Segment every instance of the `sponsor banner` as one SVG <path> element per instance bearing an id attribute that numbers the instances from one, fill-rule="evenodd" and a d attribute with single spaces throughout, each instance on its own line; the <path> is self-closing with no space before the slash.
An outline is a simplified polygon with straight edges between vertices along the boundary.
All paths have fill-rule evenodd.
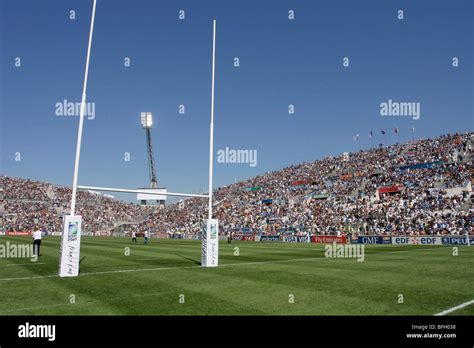
<path id="1" fill-rule="evenodd" d="M 81 232 L 81 224 L 82 220 L 81 216 L 76 216 L 66 215 L 64 218 L 64 224 L 61 245 L 59 275 L 60 277 L 75 276 L 79 275 L 80 246 Z"/>
<path id="2" fill-rule="evenodd" d="M 297 237 L 297 241 L 303 243 L 311 243 L 311 239 L 309 235 L 309 234 L 305 236 L 299 236 Z"/>
<path id="3" fill-rule="evenodd" d="M 392 193 L 401 191 L 404 187 L 401 185 L 396 185 L 392 186 L 380 187 L 378 190 L 379 193 Z"/>
<path id="4" fill-rule="evenodd" d="M 311 238 L 311 242 L 314 243 L 331 243 L 335 242 L 339 244 L 343 244 L 347 242 L 346 240 L 346 236 L 345 235 L 343 236 L 312 236 Z"/>
<path id="5" fill-rule="evenodd" d="M 186 234 L 184 238 L 186 239 L 197 240 L 201 239 L 201 236 L 198 234 Z"/>
<path id="6" fill-rule="evenodd" d="M 62 234 L 62 232 L 51 232 L 50 235 L 53 236 L 61 236 Z"/>
<path id="7" fill-rule="evenodd" d="M 15 236 L 26 236 L 31 235 L 31 231 L 8 231 L 4 234 L 6 235 Z"/>
<path id="8" fill-rule="evenodd" d="M 326 199 L 330 197 L 329 194 L 312 194 L 310 197 L 314 199 Z"/>
<path id="9" fill-rule="evenodd" d="M 309 181 L 303 180 L 297 180 L 299 181 L 295 181 L 291 183 L 291 186 L 303 186 L 309 183 L 307 182 Z"/>
<path id="10" fill-rule="evenodd" d="M 238 235 L 234 235 L 232 238 L 232 240 L 245 241 L 255 241 L 255 239 L 254 235 L 250 235 L 240 234 Z"/>
<path id="11" fill-rule="evenodd" d="M 214 267 L 218 266 L 218 219 L 208 219 L 204 220 L 204 224 L 201 239 L 202 243 L 201 266 L 206 267 Z"/>
<path id="12" fill-rule="evenodd" d="M 392 242 L 392 237 L 388 236 L 358 236 L 357 239 L 357 243 L 362 244 L 391 244 Z"/>
<path id="13" fill-rule="evenodd" d="M 0 236 L 3 235 L 5 235 L 5 232 L 4 231 L 0 231 Z"/>
<path id="14" fill-rule="evenodd" d="M 305 243 L 309 243 L 310 241 L 310 240 L 309 236 L 284 236 L 283 239 L 284 242 L 292 242 Z"/>
<path id="15" fill-rule="evenodd" d="M 280 237 L 277 235 L 267 235 L 263 236 L 260 236 L 260 241 L 265 242 L 271 242 L 280 241 Z"/>
<path id="16" fill-rule="evenodd" d="M 174 233 L 176 234 L 171 234 L 170 233 L 169 238 L 174 239 L 184 239 L 184 235 L 180 233 Z"/>
<path id="17" fill-rule="evenodd" d="M 401 165 L 400 170 L 408 170 L 419 169 L 428 168 L 428 169 L 436 166 L 440 166 L 444 164 L 444 162 L 442 161 L 436 161 L 438 162 L 422 163 L 411 165 L 402 166 Z"/>
<path id="18" fill-rule="evenodd" d="M 106 231 L 98 231 L 93 234 L 96 236 L 110 236 L 111 234 L 110 232 Z M 138 233 L 137 236 L 138 238 Z"/>
<path id="19" fill-rule="evenodd" d="M 442 237 L 436 236 L 398 236 L 396 237 L 391 237 L 391 240 L 392 244 L 396 244 L 401 245 L 399 244 L 408 245 L 442 245 Z"/>
<path id="20" fill-rule="evenodd" d="M 127 234 L 123 232 L 113 232 L 112 235 L 114 237 L 125 237 Z M 81 234 L 83 236 L 89 236 L 90 234 L 90 232 L 86 232 L 82 231 Z"/>
<path id="21" fill-rule="evenodd" d="M 245 190 L 252 191 L 258 191 L 262 189 L 262 187 L 258 186 L 256 187 L 250 187 Z"/>
<path id="22" fill-rule="evenodd" d="M 465 236 L 448 236 L 444 237 L 440 237 L 443 245 L 467 245 L 467 240 Z M 474 236 L 470 236 L 469 241 L 470 241 L 470 245 L 474 245 Z"/>

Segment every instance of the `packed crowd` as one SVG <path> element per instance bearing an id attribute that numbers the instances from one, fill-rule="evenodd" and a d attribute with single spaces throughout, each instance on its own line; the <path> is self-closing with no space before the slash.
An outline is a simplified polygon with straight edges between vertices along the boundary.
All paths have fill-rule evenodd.
<path id="1" fill-rule="evenodd" d="M 460 234 L 467 228 L 472 230 L 470 211 L 462 208 L 471 196 L 467 188 L 452 196 L 453 189 L 465 186 L 471 179 L 469 167 L 472 150 L 471 138 L 473 133 L 442 136 L 438 138 L 422 140 L 399 146 L 384 147 L 326 158 L 318 161 L 291 166 L 280 171 L 270 172 L 246 181 L 219 188 L 214 194 L 215 200 L 214 213 L 219 222 L 221 232 L 272 234 L 297 233 L 305 231 L 315 234 L 336 234 L 348 232 L 363 234 Z M 165 211 L 153 214 L 136 228 L 144 229 L 188 233 L 198 233 L 207 208 L 206 199 L 193 198 L 168 207 Z M 379 188 L 396 185 L 401 190 L 388 194 L 378 194 Z M 413 169 L 405 166 L 427 164 L 425 168 Z"/>
<path id="2" fill-rule="evenodd" d="M 55 232 L 62 231 L 62 216 L 69 213 L 71 196 L 71 189 L 57 186 L 42 182 L 2 176 L 0 182 L 3 194 L 0 198 L 0 228 L 18 231 L 29 231 L 38 226 L 46 231 Z M 76 213 L 84 217 L 82 229 L 89 232 L 107 231 L 125 222 L 132 223 L 137 223 L 143 220 L 150 210 L 145 207 L 123 202 L 92 191 L 78 191 Z"/>
<path id="3" fill-rule="evenodd" d="M 303 163 L 258 176 L 252 179 L 221 187 L 214 192 L 214 217 L 218 219 L 221 233 L 295 234 L 306 233 L 328 235 L 344 233 L 402 235 L 411 234 L 460 234 L 467 230 L 474 232 L 469 207 L 472 166 L 472 133 L 441 136 L 437 138 L 414 141 L 407 144 L 384 147 L 326 158 L 310 163 Z M 93 232 L 109 230 L 126 223 L 126 231 L 195 234 L 201 231 L 202 221 L 206 216 L 208 200 L 200 198 L 190 198 L 161 209 L 148 208 L 123 202 L 88 191 L 79 191 L 77 211 L 84 217 L 83 230 Z M 9 229 L 30 229 L 39 224 L 51 231 L 60 231 L 62 227 L 62 215 L 66 213 L 71 195 L 71 189 L 40 182 L 0 176 L 4 196 L 0 204 L 0 226 Z M 380 188 L 393 187 L 386 193 L 381 193 Z"/>

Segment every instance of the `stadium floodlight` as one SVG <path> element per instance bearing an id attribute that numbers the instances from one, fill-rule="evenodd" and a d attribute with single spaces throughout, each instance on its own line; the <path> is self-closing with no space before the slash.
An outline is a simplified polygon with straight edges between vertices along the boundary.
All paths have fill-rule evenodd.
<path id="1" fill-rule="evenodd" d="M 82 217 L 74 215 L 77 189 L 85 189 L 99 191 L 107 191 L 124 192 L 146 194 L 146 190 L 130 190 L 113 188 L 86 186 L 79 186 L 77 183 L 83 124 L 86 96 L 87 79 L 96 5 L 96 0 L 94 0 L 89 38 L 83 91 L 78 134 L 71 204 L 71 215 L 65 216 L 64 223 L 61 246 L 61 255 L 59 273 L 59 277 L 70 276 L 77 276 L 79 272 L 80 238 L 81 234 L 81 227 Z M 214 104 L 215 70 L 216 42 L 216 20 L 213 20 L 212 59 L 211 109 L 210 127 L 209 170 L 209 190 L 207 195 L 203 195 L 183 193 L 160 192 L 161 195 L 165 195 L 187 197 L 199 197 L 208 198 L 209 202 L 208 209 L 208 219 L 203 220 L 201 259 L 201 266 L 206 267 L 218 267 L 218 248 L 219 244 L 218 233 L 218 220 L 212 218 L 213 194 L 213 162 Z M 153 126 L 152 114 L 148 112 L 141 114 L 141 121 L 143 128 L 148 130 Z"/>
<path id="2" fill-rule="evenodd" d="M 141 112 L 141 122 L 142 126 L 146 133 L 147 152 L 149 169 L 150 181 L 150 188 L 154 188 L 154 189 L 158 188 L 158 184 L 156 170 L 156 166 L 154 158 L 152 143 L 151 138 L 151 130 L 153 123 L 153 118 L 151 112 Z M 159 203 L 164 204 L 164 200 Z"/>
<path id="3" fill-rule="evenodd" d="M 153 120 L 152 113 L 150 112 L 141 112 L 141 123 L 143 128 L 146 129 L 152 128 L 153 124 Z"/>

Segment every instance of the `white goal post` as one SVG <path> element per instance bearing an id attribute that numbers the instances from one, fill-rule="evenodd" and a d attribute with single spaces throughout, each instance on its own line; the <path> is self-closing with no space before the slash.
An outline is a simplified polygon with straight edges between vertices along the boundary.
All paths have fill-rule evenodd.
<path id="1" fill-rule="evenodd" d="M 70 213 L 71 214 L 64 217 L 59 266 L 59 276 L 64 277 L 79 276 L 80 245 L 82 216 L 75 215 L 77 189 L 88 189 L 98 191 L 102 191 L 147 194 L 146 190 L 140 190 L 87 186 L 78 185 L 78 177 L 83 128 L 87 86 L 88 72 L 95 17 L 96 5 L 97 0 L 93 0 L 93 4 L 87 52 L 81 105 L 77 140 Z M 215 61 L 216 23 L 213 19 L 212 60 L 211 99 L 210 134 L 209 155 L 209 189 L 208 194 L 199 194 L 166 192 L 160 193 L 162 195 L 184 197 L 197 197 L 208 198 L 209 202 L 208 211 L 208 219 L 203 221 L 201 257 L 201 265 L 204 267 L 218 267 L 218 220 L 212 218 L 213 182 L 213 151 L 214 111 Z"/>

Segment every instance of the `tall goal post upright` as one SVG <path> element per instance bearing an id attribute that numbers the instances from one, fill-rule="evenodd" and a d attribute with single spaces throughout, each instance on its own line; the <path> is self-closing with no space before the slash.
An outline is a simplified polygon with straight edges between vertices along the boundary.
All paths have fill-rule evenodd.
<path id="1" fill-rule="evenodd" d="M 75 210 L 77 189 L 84 189 L 102 191 L 109 191 L 148 194 L 145 190 L 138 190 L 104 187 L 84 186 L 78 185 L 78 174 L 86 98 L 88 71 L 96 8 L 96 0 L 93 0 L 92 16 L 89 37 L 82 97 L 76 151 L 70 215 L 65 216 L 63 228 L 59 266 L 59 277 L 78 276 L 79 272 L 80 243 L 82 216 L 75 216 Z M 215 57 L 216 27 L 216 20 L 213 20 L 212 66 L 211 103 L 209 166 L 209 191 L 207 195 L 184 193 L 180 193 L 164 192 L 159 194 L 170 196 L 197 197 L 208 198 L 209 202 L 208 211 L 208 219 L 204 219 L 204 226 L 202 232 L 202 242 L 201 265 L 204 267 L 216 267 L 218 264 L 218 220 L 212 218 L 213 190 L 213 161 L 214 105 Z"/>
<path id="2" fill-rule="evenodd" d="M 73 181 L 70 215 L 64 216 L 59 265 L 59 271 L 58 273 L 60 277 L 75 276 L 79 274 L 80 241 L 81 237 L 81 228 L 82 220 L 81 216 L 75 215 L 78 175 L 84 119 L 89 65 L 95 17 L 96 5 L 96 0 L 93 0 L 92 14 L 90 28 L 87 52 L 84 78 L 79 120 L 78 135 L 77 139 Z"/>
<path id="3" fill-rule="evenodd" d="M 216 20 L 214 18 L 213 23 L 212 57 L 211 99 L 210 135 L 209 167 L 208 215 L 208 219 L 203 220 L 203 228 L 201 241 L 202 243 L 201 266 L 206 267 L 214 267 L 218 266 L 218 244 L 219 240 L 218 235 L 218 220 L 213 218 L 212 214 L 213 194 L 213 156 L 214 115 L 215 69 L 216 24 Z"/>

